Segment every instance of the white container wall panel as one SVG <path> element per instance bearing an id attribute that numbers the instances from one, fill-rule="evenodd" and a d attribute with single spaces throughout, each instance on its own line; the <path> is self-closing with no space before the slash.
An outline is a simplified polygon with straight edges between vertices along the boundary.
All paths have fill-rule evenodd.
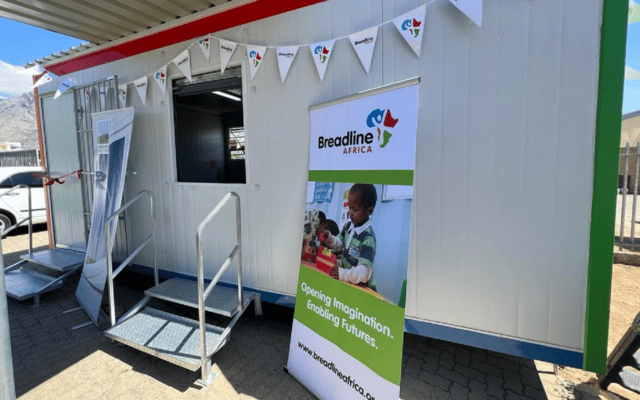
<path id="1" fill-rule="evenodd" d="M 416 76 L 421 77 L 414 200 L 407 300 L 407 317 L 571 349 L 582 349 L 592 189 L 601 0 L 485 1 L 482 29 L 476 26 L 446 0 L 428 3 L 422 57 L 418 59 L 391 23 L 381 27 L 369 76 L 365 73 L 348 40 L 337 40 L 324 80 L 320 81 L 308 47 L 301 47 L 285 82 L 281 84 L 275 51 L 269 48 L 255 77 L 251 82 L 245 47 L 239 45 L 229 65 L 242 64 L 247 163 L 247 185 L 177 183 L 171 90 L 164 96 L 150 76 L 147 104 L 143 107 L 133 85 L 129 85 L 128 106 L 136 107 L 130 168 L 138 173 L 127 178 L 127 194 L 147 188 L 156 194 L 159 268 L 195 276 L 195 232 L 199 223 L 228 190 L 238 191 L 242 199 L 245 285 L 281 294 L 296 294 L 307 177 L 310 106 Z M 424 2 L 401 0 L 333 0 L 214 34 L 235 42 L 270 46 L 304 44 L 341 37 L 392 19 Z M 152 73 L 194 42 L 190 41 L 72 74 L 81 83 L 116 74 L 122 84 Z M 226 257 L 235 239 L 233 206 L 207 231 L 205 261 L 209 277 Z M 220 69 L 219 54 L 214 40 L 209 63 L 196 45 L 190 49 L 193 75 Z M 131 244 L 140 242 L 146 232 L 137 220 L 130 225 Z M 175 65 L 169 63 L 169 79 L 183 77 Z M 148 251 L 140 262 L 149 266 Z M 224 279 L 235 282 L 233 272 Z"/>
<path id="2" fill-rule="evenodd" d="M 51 96 L 41 97 L 42 122 L 44 134 L 47 175 L 55 177 L 60 176 L 79 169 L 76 127 L 74 109 L 73 93 L 62 96 L 55 100 Z M 62 185 L 56 183 L 48 187 L 51 210 L 51 215 L 55 244 L 81 251 L 85 251 L 86 247 L 84 231 L 84 223 L 81 182 L 76 176 L 72 175 L 64 179 Z"/>

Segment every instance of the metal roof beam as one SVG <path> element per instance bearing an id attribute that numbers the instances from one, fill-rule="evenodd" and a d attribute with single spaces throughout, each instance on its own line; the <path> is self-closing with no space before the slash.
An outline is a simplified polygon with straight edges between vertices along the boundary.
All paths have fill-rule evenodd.
<path id="1" fill-rule="evenodd" d="M 153 16 L 159 20 L 163 22 L 168 22 L 172 20 L 176 19 L 176 15 L 158 6 L 154 3 L 149 2 L 144 0 L 129 0 L 129 3 L 134 7 L 148 14 Z"/>
<path id="2" fill-rule="evenodd" d="M 103 32 L 109 33 L 116 38 L 127 36 L 135 32 L 135 31 L 119 27 L 73 9 L 66 7 L 44 0 L 40 1 L 36 0 L 0 0 L 0 6 L 16 10 L 20 10 L 24 9 L 23 13 L 42 17 L 40 18 L 51 16 L 58 19 L 58 21 L 66 21 L 69 26 L 81 25 L 90 29 L 96 28 Z"/>
<path id="3" fill-rule="evenodd" d="M 147 28 L 162 23 L 162 21 L 151 16 L 145 13 L 135 9 L 123 3 L 113 0 L 88 1 L 78 0 L 73 0 L 73 2 L 92 6 L 101 10 L 104 12 L 109 13 L 117 17 L 128 19 Z"/>
<path id="4" fill-rule="evenodd" d="M 62 7 L 71 8 L 84 13 L 121 27 L 137 32 L 148 28 L 149 24 L 142 23 L 123 16 L 117 15 L 109 11 L 96 6 L 93 4 L 82 1 L 80 2 L 72 0 L 47 0 L 57 4 Z"/>

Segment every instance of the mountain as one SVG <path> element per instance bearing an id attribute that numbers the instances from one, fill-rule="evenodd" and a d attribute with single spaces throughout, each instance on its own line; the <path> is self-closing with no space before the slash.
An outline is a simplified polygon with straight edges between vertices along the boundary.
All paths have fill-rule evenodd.
<path id="1" fill-rule="evenodd" d="M 37 127 L 35 113 L 34 97 L 32 92 L 0 100 L 0 142 L 20 142 L 23 149 L 38 149 Z"/>

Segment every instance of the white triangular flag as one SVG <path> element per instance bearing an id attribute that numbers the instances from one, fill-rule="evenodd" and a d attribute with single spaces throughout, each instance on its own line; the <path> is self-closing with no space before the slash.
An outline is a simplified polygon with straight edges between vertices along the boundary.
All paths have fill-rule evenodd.
<path id="1" fill-rule="evenodd" d="M 54 96 L 54 99 L 56 99 L 67 91 L 71 88 L 76 85 L 75 81 L 70 78 L 66 78 L 68 79 L 63 80 L 59 86 Z"/>
<path id="2" fill-rule="evenodd" d="M 118 86 L 118 97 L 122 108 L 126 108 L 127 92 L 127 84 L 123 84 Z"/>
<path id="3" fill-rule="evenodd" d="M 211 36 L 210 34 L 199 40 L 198 41 L 199 46 L 208 62 L 210 59 L 211 40 Z"/>
<path id="4" fill-rule="evenodd" d="M 266 50 L 266 46 L 246 45 L 247 52 L 249 59 L 251 75 L 251 81 L 254 77 L 264 58 Z"/>
<path id="5" fill-rule="evenodd" d="M 280 73 L 282 84 L 286 77 L 299 48 L 299 46 L 283 46 L 276 49 L 277 53 L 277 57 Z"/>
<path id="6" fill-rule="evenodd" d="M 36 64 L 28 68 L 18 71 L 17 72 L 18 74 L 31 75 L 38 75 L 46 71 L 38 64 Z"/>
<path id="7" fill-rule="evenodd" d="M 224 71 L 234 52 L 237 46 L 237 43 L 221 39 L 219 39 L 219 46 L 221 65 L 221 74 L 224 74 Z"/>
<path id="8" fill-rule="evenodd" d="M 191 70 L 189 50 L 187 49 L 182 52 L 182 53 L 172 60 L 178 67 L 182 73 L 183 73 L 191 83 Z"/>
<path id="9" fill-rule="evenodd" d="M 167 75 L 167 66 L 165 65 L 156 71 L 153 76 L 155 81 L 158 84 L 164 95 L 166 91 Z"/>
<path id="10" fill-rule="evenodd" d="M 369 73 L 373 54 L 376 42 L 378 30 L 378 26 L 377 26 L 349 35 L 349 39 L 361 62 L 368 76 Z"/>
<path id="11" fill-rule="evenodd" d="M 333 39 L 328 41 L 316 43 L 310 45 L 310 49 L 319 74 L 320 79 L 322 82 L 331 56 L 333 47 L 336 39 Z"/>
<path id="12" fill-rule="evenodd" d="M 148 82 L 148 78 L 149 77 L 145 76 L 141 78 L 134 81 L 133 82 L 133 83 L 136 88 L 137 92 L 139 95 L 143 105 L 146 105 L 146 98 Z"/>
<path id="13" fill-rule="evenodd" d="M 483 0 L 449 0 L 453 4 L 461 11 L 479 27 L 481 27 L 482 19 L 482 12 Z"/>
<path id="14" fill-rule="evenodd" d="M 400 33 L 409 45 L 414 51 L 419 58 L 421 55 L 421 48 L 423 40 L 423 35 L 425 26 L 426 4 L 395 18 L 393 22 Z"/>
<path id="15" fill-rule="evenodd" d="M 53 76 L 49 73 L 46 73 L 36 81 L 36 82 L 33 86 L 33 88 L 36 88 L 42 85 L 50 82 L 53 80 Z"/>

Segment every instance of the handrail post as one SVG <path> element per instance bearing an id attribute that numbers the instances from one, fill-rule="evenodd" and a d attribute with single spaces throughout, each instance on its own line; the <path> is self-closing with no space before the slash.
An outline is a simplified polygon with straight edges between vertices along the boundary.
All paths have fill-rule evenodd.
<path id="1" fill-rule="evenodd" d="M 115 306 L 115 300 L 113 280 L 112 259 L 112 245 L 110 236 L 110 224 L 112 220 L 118 216 L 136 202 L 144 194 L 148 194 L 150 201 L 152 231 L 150 236 L 153 240 L 153 249 L 154 279 L 157 286 L 158 282 L 158 274 L 155 250 L 155 220 L 154 197 L 153 193 L 148 190 L 143 190 L 119 209 L 106 219 L 104 230 L 105 238 L 105 245 L 107 276 L 107 280 L 109 295 L 109 303 L 111 326 L 116 325 Z"/>
<path id="2" fill-rule="evenodd" d="M 238 273 L 237 277 L 238 287 L 238 293 L 239 307 L 242 308 L 244 303 L 243 300 L 243 287 L 242 264 L 242 254 L 241 231 L 241 207 L 240 198 L 238 194 L 232 192 L 236 200 L 236 229 L 238 246 L 237 261 L 237 267 Z"/>
<path id="3" fill-rule="evenodd" d="M 111 326 L 114 326 L 116 324 L 115 313 L 115 301 L 113 280 L 112 261 L 110 231 L 109 224 L 110 226 L 110 218 L 107 218 L 104 229 L 105 235 L 105 244 L 107 276 L 108 284 L 109 296 L 110 314 L 110 318 Z"/>
<path id="4" fill-rule="evenodd" d="M 29 221 L 28 225 L 29 237 L 29 255 L 31 255 L 33 251 L 33 240 L 32 233 L 33 235 L 32 220 L 32 193 L 30 185 L 28 188 L 28 215 Z"/>
<path id="5" fill-rule="evenodd" d="M 156 255 L 156 250 L 155 245 L 156 247 L 155 234 L 155 210 L 154 197 L 152 192 L 149 192 L 150 198 L 151 223 L 152 234 L 153 238 L 152 252 L 152 256 L 154 271 L 154 282 L 156 286 L 159 285 L 159 280 Z"/>
<path id="6" fill-rule="evenodd" d="M 204 281 L 203 260 L 201 231 L 198 231 L 196 235 L 197 265 L 197 279 L 198 301 L 198 310 L 200 334 L 201 356 L 201 367 L 202 381 L 204 382 L 208 381 L 211 373 L 211 367 L 207 359 L 206 342 L 205 310 L 204 307 Z"/>

